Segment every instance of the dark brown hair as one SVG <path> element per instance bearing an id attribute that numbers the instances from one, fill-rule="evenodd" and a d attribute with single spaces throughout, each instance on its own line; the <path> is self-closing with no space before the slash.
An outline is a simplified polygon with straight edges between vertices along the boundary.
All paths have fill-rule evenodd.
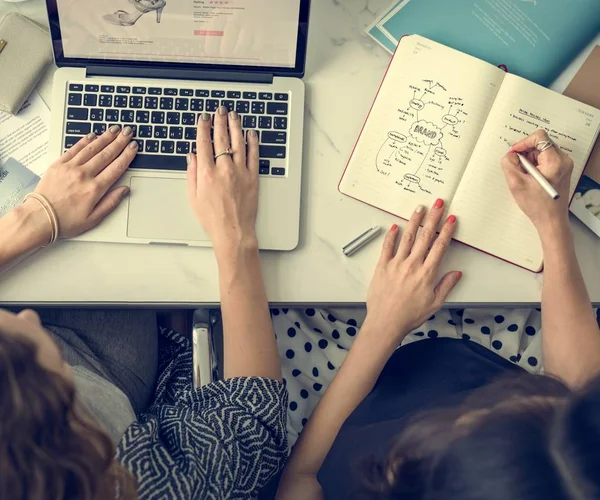
<path id="1" fill-rule="evenodd" d="M 538 499 L 577 500 L 600 499 L 600 379 L 581 391 L 572 394 L 561 382 L 549 377 L 527 375 L 499 381 L 476 391 L 460 406 L 454 409 L 433 411 L 416 417 L 394 441 L 385 460 L 369 460 L 364 471 L 364 488 L 356 497 L 373 499 L 474 500 L 533 500 Z"/>
<path id="2" fill-rule="evenodd" d="M 65 378 L 42 367 L 37 360 L 37 347 L 29 340 L 0 332 L 0 498 L 15 500 L 88 500 L 137 499 L 133 478 L 123 467 L 114 460 L 115 450 L 110 439 L 87 414 L 78 402 L 73 384 Z"/>

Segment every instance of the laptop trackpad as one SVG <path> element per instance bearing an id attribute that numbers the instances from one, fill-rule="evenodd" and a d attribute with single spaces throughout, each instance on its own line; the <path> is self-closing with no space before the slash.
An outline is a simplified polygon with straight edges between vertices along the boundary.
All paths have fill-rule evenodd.
<path id="1" fill-rule="evenodd" d="M 155 241 L 170 242 L 201 241 L 211 241 L 208 237 L 193 214 L 188 201 L 185 179 L 139 177 L 133 176 L 130 183 L 131 191 L 129 203 L 129 210 L 127 232 L 127 237 Z"/>

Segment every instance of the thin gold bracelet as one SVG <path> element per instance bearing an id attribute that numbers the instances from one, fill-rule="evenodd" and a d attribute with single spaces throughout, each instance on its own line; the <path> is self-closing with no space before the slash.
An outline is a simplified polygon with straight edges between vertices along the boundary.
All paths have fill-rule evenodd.
<path id="1" fill-rule="evenodd" d="M 48 244 L 43 247 L 50 246 L 56 242 L 59 236 L 59 230 L 58 219 L 55 211 L 51 204 L 46 197 L 38 193 L 32 192 L 24 196 L 23 203 L 30 198 L 36 200 L 42 207 L 47 216 L 51 226 L 51 232 L 52 232 L 50 240 Z"/>

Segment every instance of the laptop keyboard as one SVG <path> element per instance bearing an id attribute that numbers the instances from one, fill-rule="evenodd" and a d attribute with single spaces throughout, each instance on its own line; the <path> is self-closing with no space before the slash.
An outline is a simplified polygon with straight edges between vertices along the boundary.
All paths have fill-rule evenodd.
<path id="1" fill-rule="evenodd" d="M 139 152 L 131 166 L 133 168 L 171 170 L 187 170 L 185 156 L 191 152 L 196 153 L 196 123 L 198 114 L 203 112 L 214 113 L 222 105 L 227 107 L 229 111 L 235 110 L 241 116 L 243 130 L 255 129 L 259 136 L 260 174 L 264 176 L 286 177 L 287 163 L 289 108 L 289 93 L 262 92 L 237 90 L 210 90 L 170 87 L 109 85 L 82 83 L 70 83 L 68 89 L 64 149 L 69 148 L 90 132 L 100 135 L 109 127 L 115 124 L 133 127 L 135 140 L 139 143 Z M 165 157 L 172 158 L 168 162 Z"/>

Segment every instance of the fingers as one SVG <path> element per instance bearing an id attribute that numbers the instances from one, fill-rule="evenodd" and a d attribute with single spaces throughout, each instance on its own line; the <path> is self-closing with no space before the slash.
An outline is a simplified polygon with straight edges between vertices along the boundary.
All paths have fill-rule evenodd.
<path id="1" fill-rule="evenodd" d="M 131 141 L 122 151 L 120 155 L 116 158 L 96 176 L 96 180 L 105 193 L 125 172 L 135 157 L 138 151 L 138 143 L 135 141 Z"/>
<path id="2" fill-rule="evenodd" d="M 511 150 L 521 153 L 525 153 L 536 149 L 537 144 L 542 141 L 549 141 L 550 139 L 546 131 L 542 129 L 538 129 L 532 134 L 513 145 Z M 560 150 L 555 146 L 548 149 L 541 153 L 537 152 L 535 155 L 536 164 L 541 161 L 546 162 L 550 161 L 552 163 L 553 161 L 560 162 L 561 160 Z"/>
<path id="3" fill-rule="evenodd" d="M 384 264 L 390 261 L 394 257 L 394 253 L 396 245 L 397 238 L 399 233 L 398 227 L 395 223 L 387 233 L 384 240 L 380 257 L 380 264 Z"/>
<path id="4" fill-rule="evenodd" d="M 187 163 L 188 161 L 187 170 L 187 181 L 188 197 L 190 201 L 194 200 L 196 196 L 197 190 L 197 159 L 194 154 L 190 153 L 187 157 Z"/>
<path id="5" fill-rule="evenodd" d="M 527 174 L 523 170 L 516 154 L 512 153 L 508 153 L 501 161 L 501 166 L 505 175 L 509 189 L 513 192 L 523 187 L 526 180 Z"/>
<path id="6" fill-rule="evenodd" d="M 133 135 L 131 127 L 127 126 L 122 129 L 121 133 L 117 133 L 119 129 L 111 127 L 112 131 L 110 130 L 95 142 L 102 147 L 98 148 L 95 144 L 90 145 L 87 150 L 82 151 L 76 159 L 78 161 L 92 151 L 92 145 L 97 153 L 86 162 L 86 167 L 92 175 L 97 176 L 120 155 L 131 142 Z"/>
<path id="7" fill-rule="evenodd" d="M 402 260 L 406 259 L 410 254 L 417 237 L 419 228 L 426 214 L 425 206 L 419 205 L 413 213 L 403 233 L 396 256 Z"/>
<path id="8" fill-rule="evenodd" d="M 246 147 L 240 117 L 236 111 L 231 111 L 228 116 L 229 132 L 231 140 L 231 145 L 233 152 L 233 160 L 236 165 L 241 168 L 246 168 Z"/>
<path id="9" fill-rule="evenodd" d="M 254 176 L 258 177 L 259 171 L 259 145 L 258 134 L 253 130 L 249 130 L 247 136 L 248 144 L 247 161 L 247 165 L 250 172 Z"/>
<path id="10" fill-rule="evenodd" d="M 228 129 L 228 109 L 224 106 L 220 106 L 218 109 L 214 119 L 214 142 L 215 154 L 218 154 L 231 147 Z M 223 160 L 223 156 L 218 158 L 216 163 Z"/>
<path id="11" fill-rule="evenodd" d="M 89 223 L 88 230 L 94 227 L 98 224 L 118 207 L 122 200 L 126 198 L 129 195 L 130 191 L 129 187 L 125 186 L 120 186 L 109 191 L 98 203 L 88 218 Z"/>
<path id="12" fill-rule="evenodd" d="M 91 133 L 81 139 L 61 156 L 61 160 L 64 162 L 68 162 L 74 158 L 84 149 L 94 142 L 97 138 L 96 134 Z"/>
<path id="13" fill-rule="evenodd" d="M 85 164 L 97 156 L 102 151 L 113 142 L 115 141 L 121 131 L 121 127 L 118 125 L 113 125 L 103 134 L 80 151 L 74 158 L 75 161 L 81 165 Z"/>
<path id="14" fill-rule="evenodd" d="M 434 291 L 436 298 L 436 307 L 442 307 L 451 291 L 456 286 L 463 276 L 461 272 L 457 271 L 453 271 L 448 273 L 442 278 L 437 286 Z"/>
<path id="15" fill-rule="evenodd" d="M 424 225 L 419 235 L 416 240 L 411 252 L 411 256 L 413 256 L 417 259 L 423 261 L 436 235 L 439 224 L 444 213 L 444 202 L 442 199 L 438 199 L 434 204 L 427 217 Z"/>
<path id="16" fill-rule="evenodd" d="M 207 113 L 203 113 L 199 115 L 197 125 L 197 151 L 196 158 L 197 162 L 196 165 L 202 168 L 214 167 L 214 151 L 211 136 L 211 116 Z"/>
<path id="17" fill-rule="evenodd" d="M 457 220 L 454 215 L 450 215 L 441 229 L 438 237 L 433 244 L 430 251 L 425 260 L 425 265 L 435 274 L 436 274 L 443 259 L 447 252 L 457 225 Z"/>

